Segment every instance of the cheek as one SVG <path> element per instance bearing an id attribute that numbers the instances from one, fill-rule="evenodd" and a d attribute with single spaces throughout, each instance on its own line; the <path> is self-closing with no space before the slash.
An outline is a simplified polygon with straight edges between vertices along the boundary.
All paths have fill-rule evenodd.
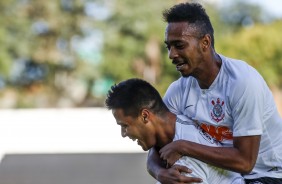
<path id="1" fill-rule="evenodd" d="M 138 128 L 134 127 L 129 127 L 127 130 L 128 135 L 132 136 L 139 139 L 142 138 L 142 132 L 140 132 Z"/>
<path id="2" fill-rule="evenodd" d="M 194 64 L 196 64 L 202 61 L 203 56 L 202 51 L 201 53 L 198 49 L 194 49 L 193 52 L 191 52 L 190 56 L 189 54 L 189 59 L 191 59 L 191 62 Z"/>

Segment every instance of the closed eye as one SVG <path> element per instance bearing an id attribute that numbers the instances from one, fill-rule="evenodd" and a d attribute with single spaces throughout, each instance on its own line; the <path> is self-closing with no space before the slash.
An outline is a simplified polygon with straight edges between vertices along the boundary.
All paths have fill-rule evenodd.
<path id="1" fill-rule="evenodd" d="M 171 47 L 169 47 L 171 46 L 166 44 L 165 46 L 167 50 L 170 50 Z"/>
<path id="2" fill-rule="evenodd" d="M 180 50 L 183 49 L 184 49 L 185 45 L 183 44 L 177 44 L 176 43 L 175 48 Z"/>
<path id="3" fill-rule="evenodd" d="M 166 46 L 167 50 L 171 50 L 171 47 L 173 47 L 178 50 L 181 50 L 185 48 L 186 46 L 186 44 L 182 42 L 176 42 L 172 44 L 167 44 L 166 42 Z"/>

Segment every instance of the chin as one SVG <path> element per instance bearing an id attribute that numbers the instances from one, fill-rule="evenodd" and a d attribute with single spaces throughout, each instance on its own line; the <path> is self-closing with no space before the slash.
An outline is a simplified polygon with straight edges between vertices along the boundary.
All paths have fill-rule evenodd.
<path id="1" fill-rule="evenodd" d="M 148 151 L 150 149 L 146 147 L 142 147 L 142 148 L 144 151 Z"/>
<path id="2" fill-rule="evenodd" d="M 189 74 L 185 74 L 181 73 L 181 76 L 185 78 L 190 77 L 190 75 Z"/>
<path id="3" fill-rule="evenodd" d="M 151 146 L 143 145 L 141 146 L 144 151 L 147 151 L 151 148 L 153 147 Z"/>
<path id="4" fill-rule="evenodd" d="M 188 73 L 183 71 L 179 71 L 179 73 L 180 73 L 182 77 L 187 77 L 191 76 L 191 73 Z"/>
<path id="5" fill-rule="evenodd" d="M 143 148 L 142 147 L 143 151 L 148 151 L 150 149 L 145 148 L 147 149 Z"/>

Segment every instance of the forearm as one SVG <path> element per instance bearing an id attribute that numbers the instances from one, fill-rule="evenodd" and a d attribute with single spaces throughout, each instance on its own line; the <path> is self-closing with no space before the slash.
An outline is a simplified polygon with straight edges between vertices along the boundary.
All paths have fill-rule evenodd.
<path id="1" fill-rule="evenodd" d="M 247 163 L 241 158 L 240 154 L 237 149 L 233 148 L 215 147 L 210 147 L 191 142 L 187 142 L 189 143 L 185 143 L 185 146 L 182 146 L 182 155 L 184 155 L 195 158 L 204 162 L 215 166 L 218 167 L 237 172 L 242 173 L 248 172 L 246 169 L 248 168 L 244 166 Z"/>
<path id="2" fill-rule="evenodd" d="M 166 164 L 160 159 L 158 151 L 155 151 L 157 150 L 153 148 L 149 151 L 147 161 L 147 169 L 151 176 L 155 178 L 158 181 L 162 183 L 201 183 L 202 179 L 201 178 L 193 177 L 188 177 L 184 175 L 180 174 L 183 173 L 191 173 L 192 171 L 188 168 L 184 166 L 178 165 L 174 165 L 173 167 L 167 168 L 166 169 Z"/>
<path id="3" fill-rule="evenodd" d="M 222 168 L 230 170 L 241 173 L 249 173 L 253 168 L 255 164 L 257 157 L 259 145 L 260 136 L 254 136 L 250 137 L 237 138 L 234 141 L 234 147 L 211 147 L 202 145 L 188 141 L 182 142 L 180 146 L 182 155 L 186 155 L 200 160 L 206 163 Z"/>

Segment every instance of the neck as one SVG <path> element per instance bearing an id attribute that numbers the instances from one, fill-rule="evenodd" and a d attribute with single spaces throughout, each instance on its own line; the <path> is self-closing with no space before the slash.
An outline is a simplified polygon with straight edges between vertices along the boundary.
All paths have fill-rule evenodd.
<path id="1" fill-rule="evenodd" d="M 198 77 L 196 77 L 197 80 L 199 84 L 200 88 L 204 89 L 208 89 L 211 85 L 217 76 L 220 70 L 222 63 L 220 56 L 215 52 L 212 52 L 210 59 L 206 60 L 205 65 L 206 65 L 205 68 L 206 70 L 200 73 Z"/>
<path id="2" fill-rule="evenodd" d="M 158 124 L 159 126 L 157 130 L 158 132 L 157 140 L 157 144 L 156 146 L 160 148 L 169 143 L 172 142 L 175 134 L 175 127 L 176 119 L 176 115 L 170 112 L 167 113 L 167 114 L 161 117 L 159 117 L 159 122 Z"/>

